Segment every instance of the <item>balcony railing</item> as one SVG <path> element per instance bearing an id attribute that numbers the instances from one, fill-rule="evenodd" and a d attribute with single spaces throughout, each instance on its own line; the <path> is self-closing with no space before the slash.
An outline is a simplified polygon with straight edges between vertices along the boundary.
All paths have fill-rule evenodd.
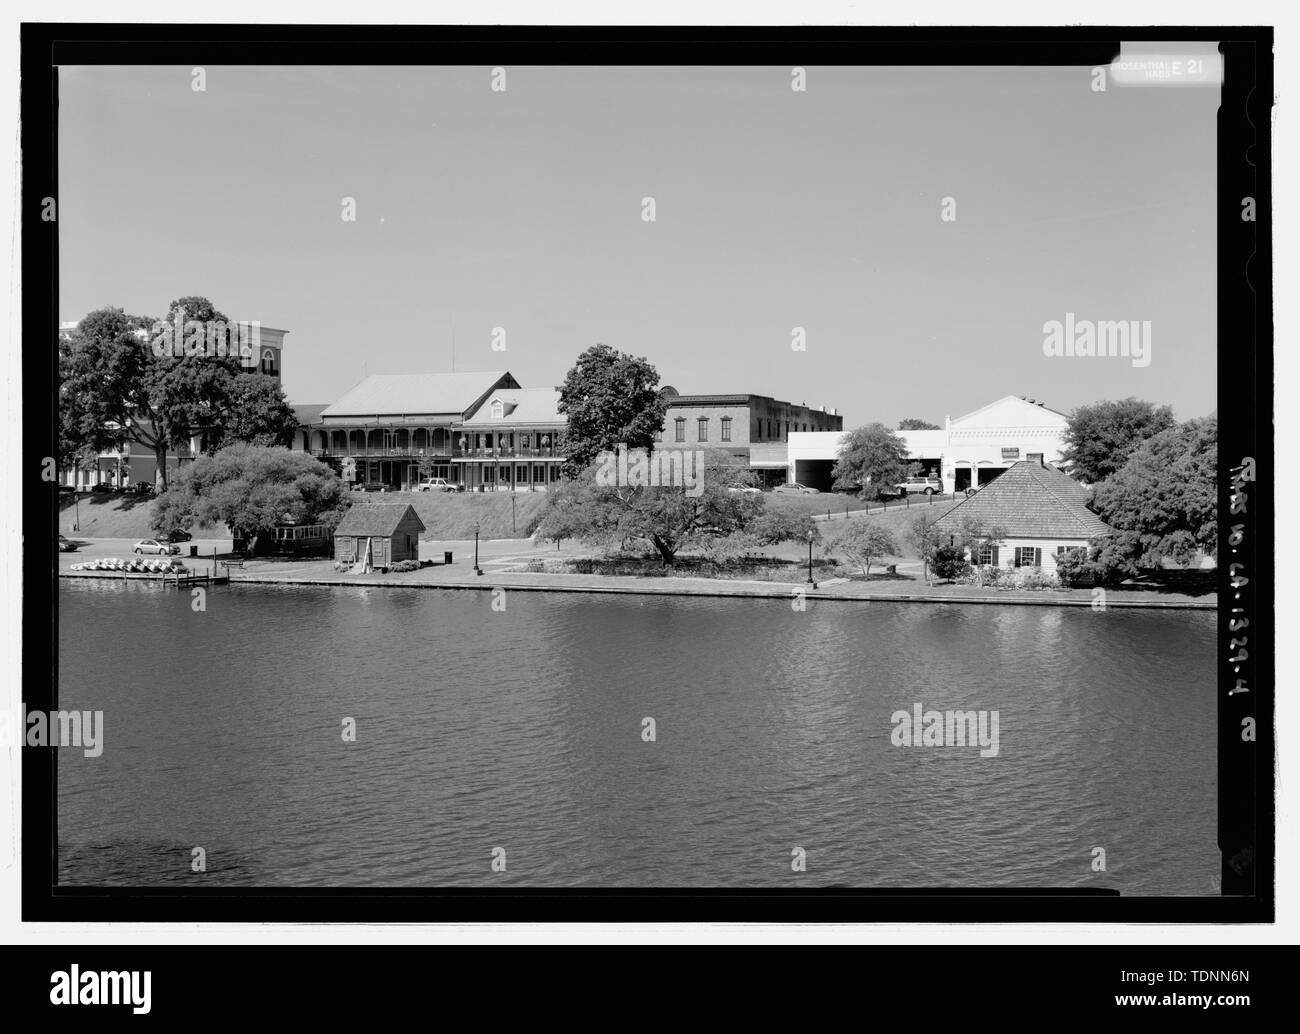
<path id="1" fill-rule="evenodd" d="M 498 460 L 503 461 L 521 459 L 563 459 L 565 454 L 554 446 L 509 447 L 447 447 L 383 446 L 367 447 L 347 445 L 313 449 L 309 452 L 316 457 L 394 458 L 419 459 L 423 458 L 444 459 L 469 459 L 489 461 Z"/>

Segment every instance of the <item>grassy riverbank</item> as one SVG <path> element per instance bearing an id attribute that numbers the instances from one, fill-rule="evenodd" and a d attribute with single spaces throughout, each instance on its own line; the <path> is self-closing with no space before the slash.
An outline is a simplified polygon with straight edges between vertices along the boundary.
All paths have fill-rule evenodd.
<path id="1" fill-rule="evenodd" d="M 427 529 L 424 540 L 473 539 L 475 523 L 479 523 L 481 539 L 528 538 L 539 519 L 545 493 L 515 493 L 513 506 L 510 493 L 354 493 L 351 497 L 354 506 L 374 502 L 404 502 L 413 505 Z M 150 524 L 154 502 L 149 496 L 104 493 L 100 494 L 83 494 L 75 505 L 70 497 L 60 501 L 59 532 L 70 537 L 114 538 L 136 540 L 153 536 Z M 196 527 L 191 530 L 196 538 L 228 538 L 225 528 L 205 529 Z M 79 515 L 80 528 L 74 532 L 73 527 Z"/>

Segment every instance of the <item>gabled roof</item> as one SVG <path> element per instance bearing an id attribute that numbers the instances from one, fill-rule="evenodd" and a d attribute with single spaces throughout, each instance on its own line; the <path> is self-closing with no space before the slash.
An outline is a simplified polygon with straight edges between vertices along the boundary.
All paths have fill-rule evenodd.
<path id="1" fill-rule="evenodd" d="M 464 426 L 471 427 L 525 425 L 566 424 L 566 417 L 558 411 L 559 393 L 556 389 L 504 389 L 491 392 L 470 417 L 465 420 Z M 492 416 L 493 404 L 496 400 L 503 402 L 503 416 L 497 419 Z"/>
<path id="2" fill-rule="evenodd" d="M 357 502 L 352 505 L 335 530 L 335 535 L 370 536 L 383 537 L 393 535 L 410 513 L 422 533 L 426 529 L 412 505 L 404 503 L 375 503 Z"/>
<path id="3" fill-rule="evenodd" d="M 513 388 L 518 384 L 508 372 L 483 372 L 475 373 L 371 375 L 323 410 L 322 417 L 372 417 L 436 414 L 463 416 L 471 411 L 494 387 Z"/>
<path id="4" fill-rule="evenodd" d="M 1112 529 L 1086 506 L 1088 490 L 1055 467 L 1034 461 L 1020 461 L 1008 468 L 1004 473 L 950 510 L 935 522 L 935 527 L 944 532 L 956 531 L 968 518 L 988 528 L 1000 527 L 1008 538 L 1047 538 L 1086 539 L 1111 533 Z"/>
<path id="5" fill-rule="evenodd" d="M 1029 410 L 1051 413 L 1063 419 L 1068 419 L 1067 415 L 1046 406 L 1038 401 L 1030 402 L 1026 399 L 1015 395 L 1008 395 L 950 421 L 953 425 L 972 421 L 978 416 L 996 408 L 1004 406 L 1010 403 L 1022 406 Z"/>

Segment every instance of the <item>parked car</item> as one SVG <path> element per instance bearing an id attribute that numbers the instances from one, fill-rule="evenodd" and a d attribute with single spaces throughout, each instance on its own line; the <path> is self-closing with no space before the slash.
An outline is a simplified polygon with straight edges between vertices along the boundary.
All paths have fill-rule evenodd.
<path id="1" fill-rule="evenodd" d="M 759 494 L 760 490 L 756 487 L 748 485 L 738 485 L 736 486 L 730 486 L 728 490 L 735 493 L 750 494 Z"/>
<path id="2" fill-rule="evenodd" d="M 902 496 L 912 493 L 922 493 L 928 495 L 943 494 L 943 483 L 938 477 L 915 476 L 908 477 L 906 481 L 895 484 L 898 494 Z"/>
<path id="3" fill-rule="evenodd" d="M 364 483 L 357 483 L 353 485 L 352 491 L 367 492 L 385 492 L 389 491 L 389 485 L 379 482 L 366 482 Z"/>
<path id="4" fill-rule="evenodd" d="M 71 552 L 77 550 L 77 544 L 67 539 L 63 534 L 58 535 L 59 552 Z"/>
<path id="5" fill-rule="evenodd" d="M 820 494 L 820 490 L 792 482 L 774 487 L 773 492 L 781 494 L 793 494 L 797 495 L 812 494 Z"/>
<path id="6" fill-rule="evenodd" d="M 77 495 L 77 490 L 73 486 L 65 485 L 60 485 L 58 489 L 59 495 Z"/>
<path id="7" fill-rule="evenodd" d="M 107 482 L 102 482 L 90 487 L 91 494 L 101 494 L 113 492 L 117 490 L 115 485 Z"/>
<path id="8" fill-rule="evenodd" d="M 127 490 L 129 493 L 140 495 L 145 495 L 152 494 L 154 487 L 152 482 L 146 481 L 133 483 Z"/>
<path id="9" fill-rule="evenodd" d="M 159 536 L 159 541 L 170 543 L 191 541 L 191 533 L 183 530 L 177 529 Z"/>
<path id="10" fill-rule="evenodd" d="M 180 547 L 153 539 L 137 541 L 133 547 L 133 553 L 140 554 L 179 555 Z"/>
<path id="11" fill-rule="evenodd" d="M 422 492 L 430 491 L 449 492 L 456 491 L 455 487 L 443 478 L 439 477 L 432 477 L 424 480 L 417 485 L 416 490 Z"/>

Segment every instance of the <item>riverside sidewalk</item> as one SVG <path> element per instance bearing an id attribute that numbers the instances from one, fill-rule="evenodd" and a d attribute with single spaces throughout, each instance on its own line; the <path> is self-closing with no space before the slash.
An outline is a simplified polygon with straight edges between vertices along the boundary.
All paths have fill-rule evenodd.
<path id="1" fill-rule="evenodd" d="M 1094 607 L 1091 589 L 1018 592 L 965 585 L 925 584 L 919 561 L 897 560 L 899 577 L 866 581 L 842 578 L 823 580 L 814 590 L 801 580 L 788 582 L 676 576 L 630 576 L 527 571 L 530 563 L 577 559 L 586 555 L 580 548 L 564 544 L 558 551 L 553 544 L 533 544 L 528 540 L 507 539 L 479 542 L 481 576 L 474 573 L 474 541 L 421 543 L 423 558 L 436 560 L 433 566 L 406 573 L 355 575 L 334 571 L 332 560 L 298 561 L 254 560 L 230 570 L 231 583 L 483 590 L 498 588 L 521 591 L 750 598 L 790 600 L 801 594 L 805 599 L 850 602 L 897 602 Z M 1111 589 L 1104 595 L 1105 608 L 1216 610 L 1218 600 L 1212 595 L 1198 597 L 1143 589 Z M 76 577 L 69 569 L 71 563 L 101 555 L 129 556 L 126 541 L 100 539 L 72 554 L 60 554 L 60 576 Z M 211 568 L 211 560 L 202 556 L 198 563 L 184 555 L 181 562 L 202 574 Z M 444 550 L 454 553 L 452 565 L 441 564 Z M 200 552 L 211 553 L 211 546 L 204 541 Z"/>

